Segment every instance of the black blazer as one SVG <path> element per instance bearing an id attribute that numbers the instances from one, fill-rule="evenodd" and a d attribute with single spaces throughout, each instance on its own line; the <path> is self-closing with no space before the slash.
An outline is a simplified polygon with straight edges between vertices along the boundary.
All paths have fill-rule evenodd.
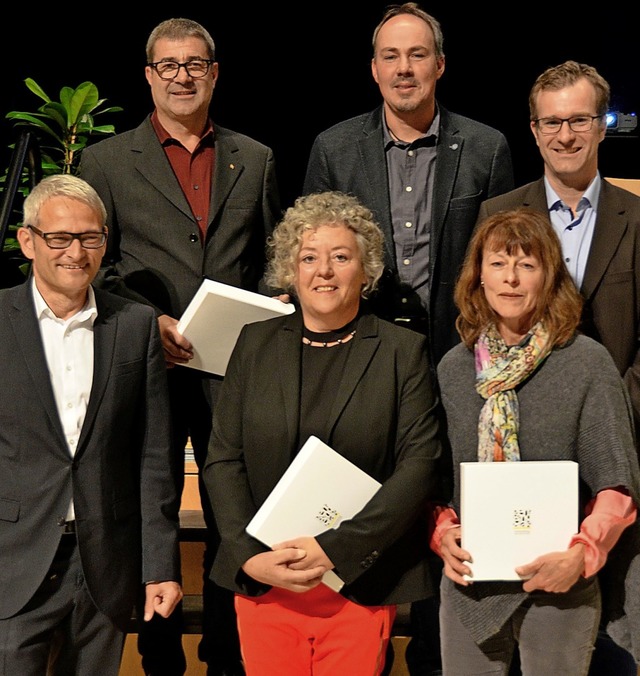
<path id="1" fill-rule="evenodd" d="M 316 435 L 384 485 L 358 516 L 317 537 L 346 584 L 341 593 L 358 602 L 375 605 L 407 602 L 427 597 L 434 592 L 428 566 L 427 500 L 435 496 L 440 451 L 437 403 L 426 355 L 424 336 L 393 325 L 372 315 L 363 315 L 358 322 L 341 381 L 325 383 L 337 393 L 327 427 Z M 221 535 L 221 545 L 213 565 L 212 578 L 220 585 L 244 594 L 261 594 L 267 589 L 241 572 L 243 562 L 268 548 L 245 533 L 245 528 L 306 439 L 298 440 L 300 411 L 301 325 L 300 311 L 290 316 L 247 325 L 242 331 L 227 370 L 214 415 L 214 427 L 203 475 Z"/>
<path id="2" fill-rule="evenodd" d="M 482 201 L 510 190 L 514 187 L 511 155 L 506 139 L 502 133 L 486 125 L 449 111 L 439 105 L 441 119 L 437 146 L 432 211 L 432 227 L 430 249 L 430 273 L 431 287 L 428 317 L 431 356 L 434 367 L 448 350 L 460 340 L 454 325 L 457 312 L 453 300 L 453 289 Z M 340 123 L 322 133 L 315 139 L 309 158 L 304 186 L 304 194 L 329 190 L 338 190 L 355 195 L 372 211 L 385 236 L 385 271 L 377 293 L 372 298 L 376 314 L 389 319 L 424 313 L 418 295 L 400 282 L 394 244 L 383 130 L 382 105 L 371 112 Z"/>
<path id="3" fill-rule="evenodd" d="M 143 580 L 180 580 L 178 540 L 178 502 L 171 473 L 166 373 L 155 316 L 151 308 L 96 290 L 98 313 L 94 326 L 94 377 L 85 419 L 74 458 L 68 451 L 56 406 L 29 282 L 0 292 L 0 369 L 2 380 L 0 394 L 0 618 L 10 618 L 27 604 L 45 577 L 60 541 L 64 519 L 72 496 L 74 502 L 78 543 L 85 579 L 96 606 L 124 629 Z"/>

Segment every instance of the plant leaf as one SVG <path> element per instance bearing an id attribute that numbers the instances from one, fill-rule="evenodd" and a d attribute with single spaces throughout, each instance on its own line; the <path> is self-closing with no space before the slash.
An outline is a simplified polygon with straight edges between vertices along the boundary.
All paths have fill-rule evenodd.
<path id="1" fill-rule="evenodd" d="M 46 102 L 48 102 L 51 100 L 41 87 L 31 78 L 26 78 L 24 82 L 29 90 L 37 96 Z"/>
<path id="2" fill-rule="evenodd" d="M 97 87 L 92 82 L 85 82 L 78 86 L 73 94 L 69 108 L 69 116 L 68 121 L 70 126 L 77 124 L 78 120 L 93 110 L 98 103 L 99 99 Z"/>

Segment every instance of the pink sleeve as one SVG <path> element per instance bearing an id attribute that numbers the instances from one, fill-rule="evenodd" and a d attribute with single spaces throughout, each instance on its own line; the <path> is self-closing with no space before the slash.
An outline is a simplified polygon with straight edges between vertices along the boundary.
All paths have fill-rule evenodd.
<path id="1" fill-rule="evenodd" d="M 459 519 L 454 509 L 445 505 L 437 504 L 430 504 L 431 514 L 430 518 L 431 524 L 431 532 L 429 544 L 431 548 L 437 555 L 441 556 L 441 549 L 440 544 L 443 536 L 449 529 L 460 526 Z"/>
<path id="2" fill-rule="evenodd" d="M 569 546 L 580 543 L 585 545 L 585 568 L 583 572 L 583 577 L 589 577 L 595 574 L 603 567 L 606 562 L 608 554 L 617 542 L 624 529 L 635 521 L 637 514 L 637 508 L 632 498 L 626 493 L 624 488 L 618 489 L 606 489 L 601 491 L 590 501 L 585 510 L 587 515 L 581 524 L 579 533 L 572 538 Z"/>

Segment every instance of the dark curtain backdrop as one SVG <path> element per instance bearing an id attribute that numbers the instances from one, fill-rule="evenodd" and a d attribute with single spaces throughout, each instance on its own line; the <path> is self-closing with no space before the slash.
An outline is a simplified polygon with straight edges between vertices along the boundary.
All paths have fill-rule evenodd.
<path id="1" fill-rule="evenodd" d="M 371 34 L 388 2 L 321 2 L 317 3 L 261 3 L 256 9 L 243 2 L 211 3 L 204 12 L 197 6 L 184 15 L 205 24 L 216 42 L 220 74 L 212 105 L 213 120 L 263 141 L 274 149 L 285 207 L 300 193 L 309 148 L 316 134 L 336 122 L 371 109 L 381 101 L 370 72 Z M 640 112 L 640 42 L 637 24 L 617 3 L 596 5 L 596 9 L 573 3 L 540 3 L 506 9 L 489 3 L 466 11 L 460 3 L 443 6 L 422 4 L 442 22 L 445 39 L 446 71 L 438 86 L 438 98 L 445 107 L 502 129 L 512 146 L 517 184 L 532 180 L 541 174 L 541 162 L 528 125 L 528 92 L 536 76 L 547 67 L 570 58 L 595 65 L 612 86 L 614 108 L 624 113 Z M 0 48 L 5 63 L 0 98 L 0 167 L 8 163 L 8 146 L 15 138 L 14 128 L 4 117 L 9 110 L 34 110 L 40 101 L 23 86 L 24 78 L 33 78 L 55 99 L 61 86 L 92 80 L 112 105 L 121 105 L 125 111 L 106 117 L 120 132 L 136 126 L 150 110 L 151 100 L 144 75 L 145 45 L 149 32 L 161 19 L 183 15 L 180 8 L 163 12 L 150 6 L 136 10 L 136 18 L 106 4 L 91 19 L 70 6 L 40 9 L 19 4 L 14 9 L 25 14 L 4 27 L 4 39 Z M 605 175 L 640 178 L 640 140 L 636 136 L 608 137 L 601 148 L 601 170 Z"/>

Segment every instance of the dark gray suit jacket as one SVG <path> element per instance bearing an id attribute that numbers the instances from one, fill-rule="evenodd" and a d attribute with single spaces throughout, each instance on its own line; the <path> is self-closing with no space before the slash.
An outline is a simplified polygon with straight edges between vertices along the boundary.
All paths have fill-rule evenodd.
<path id="1" fill-rule="evenodd" d="M 258 291 L 265 264 L 265 241 L 280 216 L 273 155 L 270 149 L 248 137 L 219 126 L 215 127 L 215 172 L 213 177 L 207 234 L 204 249 L 200 242 L 198 225 L 148 117 L 135 129 L 83 149 L 79 174 L 95 188 L 105 203 L 108 212 L 109 242 L 105 261 L 109 264 L 98 281 L 100 285 L 121 295 L 132 297 L 155 306 L 157 311 L 179 318 L 205 277 L 252 291 Z"/>
<path id="2" fill-rule="evenodd" d="M 341 380 L 325 384 L 336 396 L 326 428 L 316 435 L 384 485 L 358 516 L 316 538 L 346 583 L 342 593 L 356 602 L 375 605 L 408 602 L 434 594 L 428 563 L 427 500 L 435 498 L 441 444 L 435 409 L 438 405 L 425 352 L 424 336 L 391 324 L 370 314 L 359 319 Z M 268 549 L 244 530 L 306 439 L 299 440 L 302 329 L 299 311 L 291 315 L 245 326 L 230 360 L 214 415 L 214 427 L 203 475 L 221 535 L 221 543 L 212 571 L 212 578 L 220 585 L 244 594 L 258 595 L 268 588 L 252 580 L 241 571 L 242 564 L 252 556 Z"/>
<path id="3" fill-rule="evenodd" d="M 430 250 L 430 276 L 431 282 L 430 305 L 428 309 L 431 354 L 434 367 L 443 355 L 460 340 L 454 325 L 457 312 L 453 300 L 453 288 L 471 234 L 475 225 L 480 203 L 487 198 L 512 190 L 514 184 L 510 151 L 505 136 L 491 127 L 453 113 L 440 106 L 440 129 L 438 138 L 432 213 L 432 226 Z M 382 106 L 372 112 L 344 121 L 321 133 L 314 142 L 309 159 L 304 187 L 304 194 L 329 190 L 338 190 L 355 195 L 372 211 L 385 235 L 385 271 L 378 294 L 373 298 L 376 313 L 388 319 L 424 313 L 418 295 L 400 282 L 394 244 L 384 144 Z"/>
<path id="4" fill-rule="evenodd" d="M 636 430 L 640 430 L 640 197 L 602 180 L 594 234 L 588 258 L 581 292 L 585 300 L 581 330 L 587 335 L 601 343 L 608 349 L 629 390 L 634 411 Z M 479 221 L 498 211 L 524 206 L 536 209 L 548 216 L 548 209 L 543 177 L 507 194 L 489 200 L 481 205 Z"/>
<path id="5" fill-rule="evenodd" d="M 57 410 L 29 282 L 0 292 L 0 371 L 3 377 L 0 392 L 0 618 L 7 618 L 22 610 L 43 581 L 61 539 L 62 525 L 72 497 L 74 502 L 78 544 L 86 583 L 96 606 L 124 629 L 143 581 L 180 579 L 178 541 L 178 502 L 170 469 L 167 376 L 154 312 L 145 306 L 96 290 L 98 313 L 94 326 L 94 372 L 90 399 L 75 456 L 70 456 Z"/>

